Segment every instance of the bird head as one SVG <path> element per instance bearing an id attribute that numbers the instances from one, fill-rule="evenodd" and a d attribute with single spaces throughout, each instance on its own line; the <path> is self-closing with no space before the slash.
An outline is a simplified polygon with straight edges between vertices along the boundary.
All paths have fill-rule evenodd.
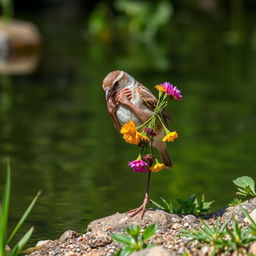
<path id="1" fill-rule="evenodd" d="M 102 85 L 103 89 L 105 92 L 106 96 L 106 100 L 108 100 L 113 93 L 117 92 L 123 88 L 127 87 L 127 85 L 131 80 L 132 79 L 134 80 L 130 75 L 123 71 L 117 70 L 116 70 L 107 74 L 107 75 L 104 79 Z"/>

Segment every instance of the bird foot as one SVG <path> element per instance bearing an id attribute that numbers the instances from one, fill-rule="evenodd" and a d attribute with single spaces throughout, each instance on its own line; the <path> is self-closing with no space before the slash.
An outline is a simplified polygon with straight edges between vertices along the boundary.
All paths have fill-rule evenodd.
<path id="1" fill-rule="evenodd" d="M 128 212 L 129 217 L 133 217 L 137 215 L 138 213 L 142 212 L 141 217 L 142 220 L 143 218 L 146 210 L 146 206 L 151 203 L 151 201 L 148 197 L 148 194 L 146 194 L 143 202 L 142 205 L 137 208 L 133 209 L 129 211 Z"/>

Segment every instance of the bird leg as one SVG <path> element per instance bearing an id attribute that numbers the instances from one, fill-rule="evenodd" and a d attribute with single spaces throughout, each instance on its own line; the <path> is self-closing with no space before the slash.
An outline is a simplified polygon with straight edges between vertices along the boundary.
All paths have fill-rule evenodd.
<path id="1" fill-rule="evenodd" d="M 151 200 L 149 198 L 149 188 L 150 182 L 151 172 L 152 171 L 148 170 L 148 175 L 147 180 L 146 191 L 144 199 L 142 205 L 137 208 L 133 209 L 129 211 L 128 210 L 129 217 L 133 217 L 137 215 L 138 213 L 142 212 L 141 217 L 142 220 L 143 218 L 146 210 L 146 206 L 151 203 Z"/>

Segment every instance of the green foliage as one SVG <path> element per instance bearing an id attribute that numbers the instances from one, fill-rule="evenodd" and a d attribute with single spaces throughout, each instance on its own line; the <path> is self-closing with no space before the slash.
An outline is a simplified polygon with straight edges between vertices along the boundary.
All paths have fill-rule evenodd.
<path id="1" fill-rule="evenodd" d="M 256 241 L 256 223 L 250 218 L 248 218 L 249 214 L 245 209 L 242 209 L 244 213 L 250 221 L 251 223 L 248 229 L 240 226 L 236 220 L 232 220 L 232 224 L 229 228 L 227 224 L 221 224 L 217 221 L 211 226 L 203 222 L 199 229 L 189 230 L 182 230 L 181 236 L 191 238 L 190 242 L 197 241 L 203 242 L 203 243 L 213 247 L 213 251 L 210 255 L 216 255 L 217 253 L 239 251 L 240 248 L 247 248 L 251 242 Z"/>
<path id="2" fill-rule="evenodd" d="M 2 7 L 3 16 L 6 20 L 10 20 L 13 16 L 13 0 L 0 0 L 0 7 Z"/>
<path id="3" fill-rule="evenodd" d="M 125 234 L 112 234 L 111 237 L 116 241 L 125 245 L 125 246 L 114 255 L 119 256 L 125 256 L 129 255 L 134 252 L 137 251 L 154 246 L 153 244 L 146 244 L 147 240 L 154 235 L 157 229 L 157 224 L 154 224 L 147 227 L 141 235 L 140 234 L 140 227 L 136 225 L 132 224 L 131 226 L 126 229 L 127 235 Z"/>
<path id="4" fill-rule="evenodd" d="M 255 197 L 256 195 L 255 188 L 255 184 L 254 180 L 250 177 L 246 176 L 241 176 L 243 177 L 238 177 L 237 179 L 233 180 L 233 183 L 237 186 L 238 192 L 237 190 L 237 195 L 239 195 L 247 198 L 251 197 Z"/>
<path id="5" fill-rule="evenodd" d="M 171 213 L 181 214 L 186 215 L 191 214 L 196 216 L 200 216 L 201 215 L 209 212 L 211 208 L 211 206 L 214 201 L 206 202 L 203 194 L 201 200 L 197 199 L 195 195 L 196 194 L 194 194 L 190 196 L 185 200 L 180 199 L 176 199 L 176 200 L 179 205 L 178 207 L 175 207 L 171 201 L 169 199 L 169 202 L 165 199 L 162 196 L 161 198 L 163 205 L 160 204 L 152 200 L 153 205 L 163 210 L 167 211 Z"/>
<path id="6" fill-rule="evenodd" d="M 4 256 L 7 255 L 5 248 L 11 241 L 24 222 L 27 217 L 32 209 L 38 198 L 40 194 L 40 192 L 39 192 L 30 204 L 11 233 L 11 235 L 7 239 L 8 226 L 9 204 L 10 199 L 11 183 L 11 171 L 9 161 L 6 161 L 5 170 L 6 168 L 6 180 L 5 187 L 3 195 L 2 203 L 0 205 L 1 206 L 0 211 L 0 228 L 1 232 L 0 241 L 0 256 Z M 19 254 L 29 239 L 33 231 L 33 227 L 31 227 L 19 241 L 10 252 L 9 255 L 11 256 L 15 256 Z"/>
<path id="7" fill-rule="evenodd" d="M 147 42 L 154 39 L 155 35 L 160 31 L 161 27 L 166 26 L 170 22 L 170 18 L 173 13 L 173 8 L 171 2 L 167 0 L 161 0 L 152 2 L 128 0 L 115 0 L 113 3 L 113 8 L 110 8 L 109 4 L 102 2 L 96 6 L 89 19 L 88 29 L 90 34 L 102 39 L 106 38 L 106 33 L 108 36 L 113 36 L 117 34 L 118 36 L 134 38 L 138 40 Z"/>
<path id="8" fill-rule="evenodd" d="M 242 200 L 238 198 L 234 198 L 229 204 L 230 206 L 234 206 L 238 205 L 242 203 Z"/>

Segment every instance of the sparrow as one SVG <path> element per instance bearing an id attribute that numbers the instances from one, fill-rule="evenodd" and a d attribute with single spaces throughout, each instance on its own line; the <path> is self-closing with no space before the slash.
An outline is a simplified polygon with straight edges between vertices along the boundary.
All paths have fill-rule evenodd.
<path id="1" fill-rule="evenodd" d="M 105 96 L 107 103 L 107 108 L 110 115 L 113 121 L 115 128 L 120 132 L 122 125 L 130 121 L 134 121 L 136 127 L 139 126 L 147 120 L 152 114 L 155 108 L 157 103 L 157 99 L 148 88 L 143 85 L 125 71 L 116 70 L 107 74 L 103 81 L 102 86 L 105 92 Z M 168 152 L 166 143 L 161 140 L 165 136 L 165 132 L 163 126 L 159 123 L 156 129 L 156 136 L 153 137 L 152 145 L 158 150 L 161 156 L 162 160 L 166 167 L 172 168 L 172 164 Z M 166 111 L 165 110 L 162 114 L 167 126 L 167 119 L 170 119 Z"/>

